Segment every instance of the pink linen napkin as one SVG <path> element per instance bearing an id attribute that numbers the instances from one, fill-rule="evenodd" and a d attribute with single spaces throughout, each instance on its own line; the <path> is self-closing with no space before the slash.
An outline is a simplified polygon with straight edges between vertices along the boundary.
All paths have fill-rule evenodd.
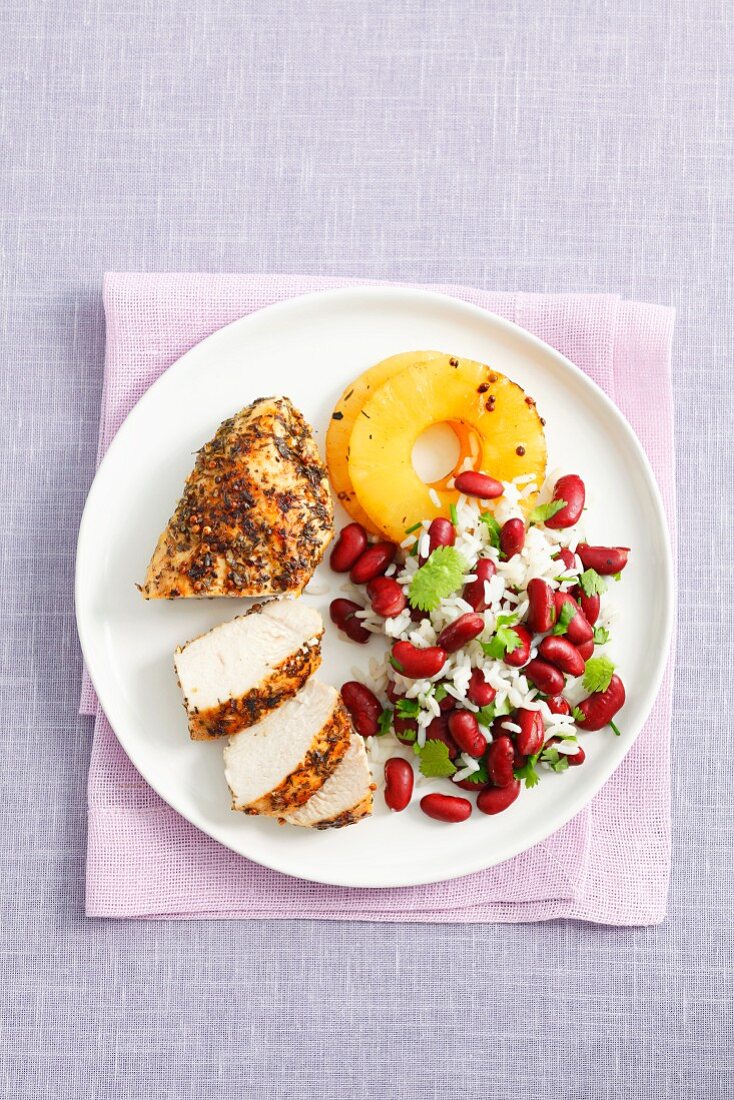
<path id="1" fill-rule="evenodd" d="M 126 757 L 98 704 L 85 675 L 80 712 L 96 716 L 88 785 L 89 814 L 86 907 L 88 916 L 159 918 L 301 918 L 449 922 L 513 922 L 568 917 L 619 925 L 655 924 L 665 916 L 670 862 L 670 805 L 669 750 L 671 696 L 669 671 L 649 719 L 627 759 L 584 812 L 540 845 L 500 866 L 449 882 L 420 887 L 374 890 L 329 887 L 305 882 L 265 869 L 227 850 L 186 822 L 151 790 Z M 616 401 L 643 443 L 660 485 L 670 522 L 674 514 L 672 415 L 670 364 L 673 311 L 664 307 L 628 302 L 611 295 L 567 295 L 499 294 L 454 286 L 432 286 L 434 290 L 466 300 L 516 322 L 565 354 Z M 364 284 L 364 280 L 325 279 L 317 277 L 124 273 L 106 275 L 104 289 L 107 335 L 99 453 L 103 454 L 126 415 L 150 384 L 189 348 L 232 320 L 283 299 L 323 289 Z"/>

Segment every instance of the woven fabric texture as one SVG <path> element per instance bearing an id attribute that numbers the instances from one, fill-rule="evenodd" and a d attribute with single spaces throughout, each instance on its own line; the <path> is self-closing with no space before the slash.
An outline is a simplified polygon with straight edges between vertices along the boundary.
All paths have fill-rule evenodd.
<path id="1" fill-rule="evenodd" d="M 734 467 L 731 350 L 734 345 L 732 166 L 734 158 L 734 16 L 725 0 L 248 0 L 126 0 L 29 0 L 0 5 L 0 333 L 2 348 L 0 685 L 2 945 L 0 989 L 0 1096 L 21 1100 L 278 1100 L 301 1093 L 315 1100 L 722 1100 L 732 1092 L 734 941 L 734 770 L 729 766 L 734 650 L 729 640 L 734 577 L 726 548 Z M 93 722 L 77 715 L 81 669 L 72 596 L 76 533 L 96 462 L 105 336 L 100 288 L 103 271 L 293 273 L 469 286 L 496 291 L 603 293 L 676 307 L 673 359 L 680 557 L 677 660 L 673 679 L 671 876 L 667 918 L 655 927 L 612 927 L 571 920 L 501 925 L 339 921 L 115 921 L 86 918 L 87 782 Z"/>
<path id="2" fill-rule="evenodd" d="M 670 681 L 668 677 L 648 723 L 622 768 L 585 811 L 537 849 L 499 867 L 451 882 L 409 889 L 375 890 L 340 889 L 303 883 L 257 866 L 218 846 L 180 818 L 149 789 L 122 752 L 103 713 L 97 715 L 89 777 L 87 913 L 97 916 L 214 916 L 287 918 L 293 916 L 446 922 L 540 920 L 563 915 L 621 924 L 654 924 L 664 916 L 669 872 L 669 779 Z M 614 296 L 494 294 L 461 288 L 440 289 L 498 312 L 551 342 L 620 402 L 648 449 L 671 517 L 673 513 L 672 405 L 669 374 L 672 310 L 626 302 Z M 177 355 L 226 322 L 287 297 L 340 284 L 338 280 L 245 276 L 112 274 L 105 279 L 107 334 L 100 444 L 102 454 L 131 406 Z M 96 712 L 89 683 L 84 682 L 82 710 Z"/>

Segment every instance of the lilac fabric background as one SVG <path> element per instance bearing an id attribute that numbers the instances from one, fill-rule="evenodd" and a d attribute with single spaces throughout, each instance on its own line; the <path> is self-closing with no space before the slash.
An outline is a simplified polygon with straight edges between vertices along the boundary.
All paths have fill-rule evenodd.
<path id="1" fill-rule="evenodd" d="M 4 79 L 0 105 L 3 363 L 1 724 L 3 748 L 0 849 L 3 902 L 0 1095 L 19 1097 L 202 1098 L 229 1096 L 273 1100 L 303 1093 L 318 1100 L 494 1098 L 724 1097 L 730 1092 L 734 793 L 728 746 L 732 733 L 731 567 L 718 541 L 728 532 L 732 481 L 732 143 L 734 15 L 722 0 L 563 0 L 548 2 L 253 0 L 249 3 L 128 0 L 32 2 L 0 9 Z M 673 739 L 673 871 L 668 920 L 654 929 L 615 929 L 561 922 L 538 926 L 421 926 L 295 922 L 93 922 L 82 917 L 89 721 L 76 715 L 81 667 L 70 596 L 77 524 L 95 461 L 103 340 L 100 277 L 104 269 L 306 272 L 539 291 L 607 291 L 678 307 L 675 349 L 681 547 L 679 636 Z"/>

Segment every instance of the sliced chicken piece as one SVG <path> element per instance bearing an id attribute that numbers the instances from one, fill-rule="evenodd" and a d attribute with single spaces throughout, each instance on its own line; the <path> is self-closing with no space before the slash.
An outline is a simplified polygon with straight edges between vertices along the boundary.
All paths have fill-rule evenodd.
<path id="1" fill-rule="evenodd" d="M 250 814 L 282 815 L 302 805 L 326 783 L 347 751 L 352 730 L 349 717 L 335 689 L 312 678 L 299 693 L 257 724 L 233 736 L 224 750 L 225 775 L 232 794 L 232 808 Z"/>
<path id="2" fill-rule="evenodd" d="M 318 829 L 338 828 L 353 824 L 372 813 L 373 803 L 373 786 L 363 738 L 352 732 L 349 748 L 334 772 L 321 788 L 299 809 L 280 815 L 279 819 L 290 824 Z"/>
<path id="3" fill-rule="evenodd" d="M 333 535 L 333 510 L 326 473 L 310 428 L 302 415 L 286 397 L 262 398 L 222 423 L 212 440 L 201 448 L 181 499 L 154 551 L 141 592 L 146 599 L 224 596 L 258 596 L 300 593 L 311 577 Z"/>
<path id="4" fill-rule="evenodd" d="M 298 692 L 320 663 L 323 622 L 319 613 L 299 600 L 281 600 L 253 606 L 245 614 L 218 626 L 177 649 L 174 656 L 175 669 L 183 695 L 192 739 L 205 740 L 231 735 L 256 723 L 267 713 L 279 707 Z"/>

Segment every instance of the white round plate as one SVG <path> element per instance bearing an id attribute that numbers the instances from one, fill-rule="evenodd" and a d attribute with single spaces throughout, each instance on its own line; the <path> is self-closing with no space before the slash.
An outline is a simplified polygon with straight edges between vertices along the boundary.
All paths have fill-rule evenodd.
<path id="1" fill-rule="evenodd" d="M 672 622 L 673 592 L 671 555 L 662 504 L 649 464 L 630 426 L 602 391 L 561 355 L 520 328 L 478 308 L 435 293 L 401 288 L 357 288 L 312 294 L 270 307 L 223 328 L 185 354 L 151 387 L 128 416 L 106 454 L 89 493 L 79 535 L 76 577 L 77 620 L 85 661 L 102 706 L 125 751 L 145 779 L 177 811 L 209 836 L 256 862 L 303 879 L 354 887 L 392 887 L 446 880 L 497 864 L 542 841 L 579 813 L 618 766 L 633 743 L 655 699 L 665 665 Z M 632 547 L 623 583 L 613 586 L 618 615 L 612 650 L 626 684 L 628 701 L 619 719 L 624 736 L 617 738 L 608 730 L 583 738 L 588 762 L 562 774 L 543 772 L 541 782 L 502 814 L 492 818 L 475 811 L 465 824 L 449 826 L 426 818 L 416 799 L 432 787 L 418 787 L 414 804 L 400 815 L 388 812 L 378 791 L 374 816 L 351 828 L 322 832 L 279 826 L 274 820 L 233 813 L 223 775 L 221 745 L 191 742 L 171 659 L 175 646 L 240 612 L 246 600 L 144 602 L 134 584 L 143 580 L 150 555 L 178 500 L 196 450 L 212 436 L 221 421 L 259 396 L 286 394 L 314 426 L 321 450 L 331 411 L 344 386 L 367 367 L 396 352 L 432 348 L 490 363 L 531 393 L 547 423 L 549 467 L 581 472 L 591 493 L 587 527 L 595 542 Z M 338 686 L 381 651 L 381 638 L 363 648 L 345 640 L 328 623 L 320 678 Z M 313 583 L 324 595 L 304 597 L 328 619 L 328 606 L 343 581 L 321 565 Z"/>

